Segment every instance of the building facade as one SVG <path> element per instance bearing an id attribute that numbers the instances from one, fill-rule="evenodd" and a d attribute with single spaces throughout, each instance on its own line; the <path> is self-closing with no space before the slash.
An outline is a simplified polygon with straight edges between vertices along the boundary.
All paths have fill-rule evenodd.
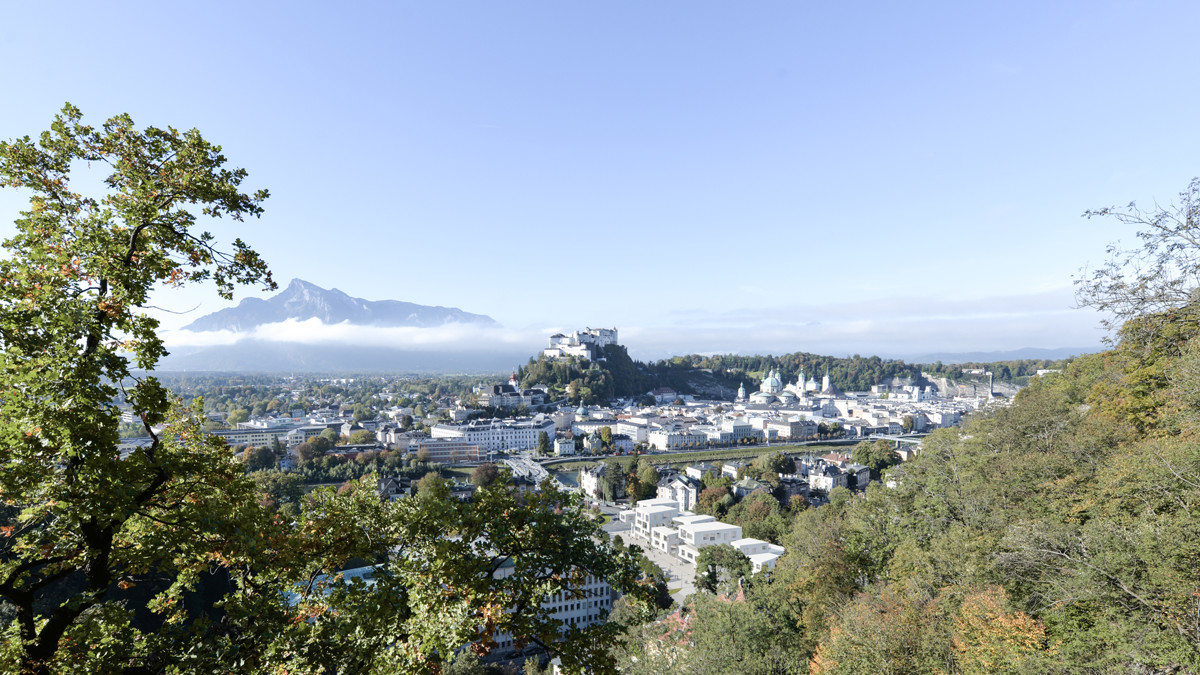
<path id="1" fill-rule="evenodd" d="M 479 445 L 490 452 L 522 450 L 537 448 L 539 433 L 546 433 L 549 439 L 554 439 L 556 431 L 555 424 L 551 419 L 542 416 L 531 418 L 476 420 L 460 423 L 435 425 L 430 433 L 433 438 L 458 439 L 467 443 Z"/>

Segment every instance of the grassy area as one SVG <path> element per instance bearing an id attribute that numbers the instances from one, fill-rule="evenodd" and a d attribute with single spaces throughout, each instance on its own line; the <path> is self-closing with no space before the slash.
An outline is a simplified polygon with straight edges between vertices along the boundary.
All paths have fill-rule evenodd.
<path id="1" fill-rule="evenodd" d="M 441 472 L 448 477 L 453 477 L 463 481 L 469 481 L 474 470 L 474 468 L 457 467 L 444 467 Z"/>

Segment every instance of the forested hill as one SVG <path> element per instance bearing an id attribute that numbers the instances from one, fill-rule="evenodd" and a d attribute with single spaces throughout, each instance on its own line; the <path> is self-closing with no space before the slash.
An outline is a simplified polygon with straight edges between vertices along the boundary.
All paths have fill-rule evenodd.
<path id="1" fill-rule="evenodd" d="M 517 371 L 521 385 L 548 384 L 558 394 L 565 394 L 574 402 L 594 403 L 617 397 L 634 397 L 661 387 L 670 388 L 680 393 L 716 396 L 718 392 L 734 392 L 743 382 L 751 391 L 771 370 L 777 370 L 785 383 L 795 383 L 802 370 L 807 378 L 820 380 L 828 370 L 832 384 L 844 391 L 866 391 L 876 384 L 890 383 L 897 379 L 917 384 L 927 384 L 922 372 L 952 380 L 962 379 L 966 369 L 979 368 L 993 373 L 997 381 L 1023 385 L 1038 369 L 1059 369 L 1071 361 L 1025 360 L 972 364 L 909 364 L 902 361 L 855 355 L 845 358 L 798 352 L 779 356 L 691 355 L 646 363 L 630 359 L 625 347 L 613 345 L 603 350 L 604 359 L 593 363 L 576 359 L 558 361 L 539 356 Z"/>
<path id="2" fill-rule="evenodd" d="M 1200 305 L 1166 317 L 1141 318 L 1127 325 L 1115 350 L 1078 358 L 1059 373 L 1033 379 L 1009 407 L 975 415 L 963 429 L 941 429 L 926 439 L 915 458 L 892 469 L 893 489 L 873 483 L 862 500 L 834 489 L 828 506 L 793 513 L 775 538 L 788 550 L 770 577 L 751 576 L 739 601 L 729 602 L 701 593 L 691 606 L 686 639 L 695 647 L 669 662 L 630 639 L 630 673 L 759 672 L 871 673 L 1200 673 L 1200 367 Z M 637 634 L 647 639 L 678 624 L 650 622 Z M 765 518 L 780 518 L 778 507 L 762 510 Z"/>

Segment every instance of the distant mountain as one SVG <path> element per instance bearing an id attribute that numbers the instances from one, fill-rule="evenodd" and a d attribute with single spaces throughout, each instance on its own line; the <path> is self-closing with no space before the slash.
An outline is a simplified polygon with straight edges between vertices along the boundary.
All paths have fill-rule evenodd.
<path id="1" fill-rule="evenodd" d="M 931 364 L 939 361 L 943 363 L 989 363 L 1018 360 L 1056 360 L 1103 351 L 1104 347 L 1094 347 L 1058 348 L 1024 348 L 1006 351 L 951 353 L 937 353 L 903 358 L 907 363 L 922 364 Z"/>
<path id="2" fill-rule="evenodd" d="M 337 289 L 327 290 L 301 279 L 293 279 L 283 291 L 268 299 L 246 298 L 236 307 L 223 309 L 200 318 L 183 328 L 194 332 L 227 330 L 237 332 L 248 331 L 262 325 L 281 322 L 289 319 L 304 320 L 316 318 L 327 324 L 347 322 L 357 325 L 427 327 L 456 323 L 495 325 L 495 321 L 488 316 L 469 313 L 456 308 L 423 305 L 393 300 L 371 301 L 353 297 Z"/>

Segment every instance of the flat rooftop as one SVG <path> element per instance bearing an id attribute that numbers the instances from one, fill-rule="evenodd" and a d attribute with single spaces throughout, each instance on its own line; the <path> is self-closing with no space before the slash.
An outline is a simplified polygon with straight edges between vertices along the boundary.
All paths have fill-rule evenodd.
<path id="1" fill-rule="evenodd" d="M 704 532 L 708 532 L 727 531 L 735 529 L 740 530 L 741 526 L 718 522 L 700 522 L 684 525 L 681 529 L 685 528 L 695 533 Z"/>
<path id="2" fill-rule="evenodd" d="M 679 504 L 676 500 L 663 498 L 639 500 L 634 508 L 641 509 L 645 507 L 658 506 L 672 506 L 677 509 L 679 508 Z"/>
<path id="3" fill-rule="evenodd" d="M 708 515 L 682 514 L 675 517 L 672 522 L 678 523 L 684 525 L 707 522 L 712 522 L 716 520 L 714 516 Z"/>

